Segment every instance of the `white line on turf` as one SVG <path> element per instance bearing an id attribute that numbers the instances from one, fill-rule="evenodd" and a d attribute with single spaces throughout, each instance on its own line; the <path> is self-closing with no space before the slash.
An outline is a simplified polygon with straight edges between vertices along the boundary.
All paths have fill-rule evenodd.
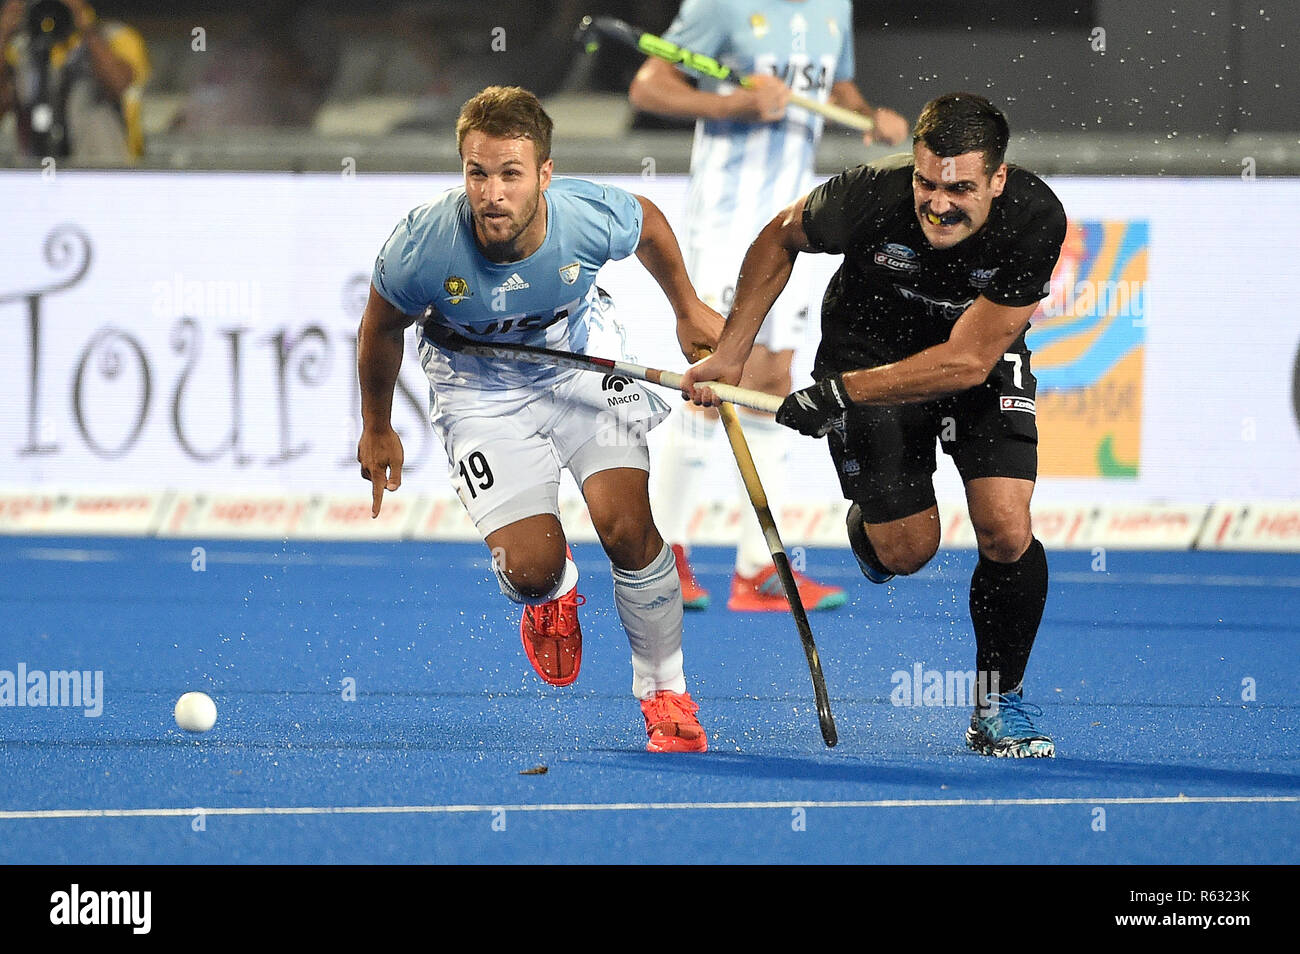
<path id="1" fill-rule="evenodd" d="M 393 565 L 396 561 L 380 555 L 339 552 L 318 555 L 306 552 L 280 553 L 264 551 L 208 550 L 205 559 L 208 564 L 238 564 L 275 566 L 292 565 L 311 565 L 377 567 Z M 121 551 L 48 547 L 44 548 L 29 548 L 18 551 L 17 556 L 24 559 L 69 562 L 106 562 L 117 561 L 127 558 Z M 163 562 L 190 564 L 192 557 L 189 541 L 185 545 L 161 556 Z M 489 561 L 483 560 L 482 565 L 487 568 Z"/>
<path id="2" fill-rule="evenodd" d="M 264 565 L 323 565 L 346 566 L 386 566 L 395 562 L 382 556 L 366 554 L 328 553 L 317 555 L 305 552 L 287 553 L 278 553 L 211 550 L 207 555 L 207 563 L 218 563 Z M 181 556 L 181 562 L 190 562 L 188 551 Z"/>
<path id="3" fill-rule="evenodd" d="M 1075 797 L 960 799 L 897 799 L 854 801 L 793 801 L 638 803 L 573 803 L 497 805 L 489 804 L 389 806 L 277 806 L 114 809 L 59 809 L 0 811 L 0 820 L 52 820 L 65 819 L 190 817 L 201 814 L 219 816 L 392 815 L 450 815 L 501 811 L 538 813 L 648 811 L 741 811 L 803 808 L 836 809 L 1010 807 L 1096 805 L 1290 804 L 1300 804 L 1300 796 L 1180 796 L 1083 798 Z"/>
<path id="4" fill-rule="evenodd" d="M 45 547 L 20 550 L 18 554 L 21 558 L 36 560 L 70 562 L 109 562 L 118 560 L 122 557 L 117 551 L 109 550 L 97 550 L 70 548 Z"/>

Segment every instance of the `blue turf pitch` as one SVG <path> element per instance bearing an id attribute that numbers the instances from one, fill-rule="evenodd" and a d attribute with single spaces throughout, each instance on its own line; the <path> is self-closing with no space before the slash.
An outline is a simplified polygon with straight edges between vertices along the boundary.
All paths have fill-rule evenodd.
<path id="1" fill-rule="evenodd" d="M 842 740 L 833 751 L 822 746 L 800 642 L 788 616 L 725 611 L 730 552 L 703 548 L 696 555 L 716 607 L 686 616 L 687 674 L 712 743 L 706 756 L 648 755 L 605 557 L 594 544 L 574 548 L 583 573 L 585 654 L 581 679 L 567 690 L 543 686 L 530 671 L 518 640 L 518 610 L 499 596 L 483 547 L 464 544 L 325 544 L 0 537 L 0 669 L 103 671 L 104 714 L 90 719 L 74 708 L 0 706 L 0 862 L 843 862 L 974 863 L 1012 853 L 1022 863 L 1294 863 L 1300 835 L 1300 561 L 1295 555 L 1107 552 L 1104 572 L 1089 552 L 1050 553 L 1053 586 L 1026 688 L 1059 748 L 1056 760 L 982 759 L 964 750 L 965 707 L 891 705 L 894 672 L 974 668 L 966 595 L 974 553 L 943 553 L 920 575 L 879 588 L 860 579 L 846 550 L 808 550 L 808 573 L 850 589 L 847 607 L 811 615 Z M 172 722 L 173 701 L 189 688 L 210 692 L 221 711 L 214 731 L 189 737 Z M 194 570 L 194 546 L 205 547 L 206 569 Z"/>

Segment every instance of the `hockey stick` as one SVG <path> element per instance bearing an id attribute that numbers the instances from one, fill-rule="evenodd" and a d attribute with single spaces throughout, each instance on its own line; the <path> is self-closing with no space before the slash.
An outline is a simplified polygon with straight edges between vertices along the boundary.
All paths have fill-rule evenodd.
<path id="1" fill-rule="evenodd" d="M 838 737 L 817 648 L 789 561 L 735 408 L 730 403 L 722 403 L 718 409 L 738 467 L 755 513 L 763 533 L 784 592 L 794 617 L 812 678 L 821 734 L 827 747 L 835 747 Z"/>
<path id="2" fill-rule="evenodd" d="M 621 361 L 517 343 L 478 341 L 467 338 L 446 326 L 430 321 L 424 325 L 424 334 L 436 344 L 452 351 L 479 357 L 518 361 L 585 370 L 598 370 L 622 375 L 679 391 L 682 374 Z M 700 382 L 710 387 L 719 398 L 747 408 L 774 413 L 780 408 L 783 398 L 766 393 L 719 383 Z"/>
<path id="3" fill-rule="evenodd" d="M 731 446 L 795 619 L 812 677 L 820 727 L 825 745 L 835 747 L 838 738 L 816 646 L 789 562 L 733 404 L 775 413 L 784 399 L 765 393 L 718 383 L 709 383 L 709 387 L 725 402 L 719 408 Z M 674 389 L 679 388 L 683 375 L 626 362 L 516 343 L 472 341 L 444 325 L 428 322 L 424 333 L 435 343 L 452 351 L 473 356 L 615 373 Z"/>
<path id="4" fill-rule="evenodd" d="M 696 74 L 718 80 L 736 83 L 745 88 L 752 88 L 747 77 L 738 76 L 730 69 L 711 57 L 682 48 L 654 34 L 648 33 L 616 18 L 584 16 L 575 33 L 575 42 L 582 44 L 587 53 L 594 53 L 602 36 L 673 64 L 681 64 Z M 795 93 L 791 93 L 789 102 L 798 107 L 821 115 L 843 126 L 862 131 L 874 130 L 874 121 L 869 117 L 851 110 Z"/>

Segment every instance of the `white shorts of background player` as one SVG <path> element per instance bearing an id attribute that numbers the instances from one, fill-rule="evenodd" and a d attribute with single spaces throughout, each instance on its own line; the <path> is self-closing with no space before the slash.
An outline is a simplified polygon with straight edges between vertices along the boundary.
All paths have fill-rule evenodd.
<path id="1" fill-rule="evenodd" d="M 725 316 L 730 309 L 743 258 L 754 237 L 720 236 L 718 243 L 705 247 L 689 247 L 683 251 L 689 275 L 701 300 Z M 797 263 L 791 279 L 764 321 L 755 342 L 773 352 L 800 349 L 806 341 L 810 310 L 813 306 L 811 282 L 804 268 Z"/>

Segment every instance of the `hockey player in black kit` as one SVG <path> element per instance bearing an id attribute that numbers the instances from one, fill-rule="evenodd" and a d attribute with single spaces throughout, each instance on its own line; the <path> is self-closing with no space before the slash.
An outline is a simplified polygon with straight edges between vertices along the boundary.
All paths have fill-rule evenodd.
<path id="1" fill-rule="evenodd" d="M 970 609 L 976 641 L 978 685 L 999 687 L 978 700 L 965 741 L 977 753 L 1013 757 L 1052 757 L 1055 745 L 1031 720 L 1042 712 L 1023 700 L 1023 676 L 1046 600 L 1049 573 L 1042 544 L 1031 535 L 1030 502 L 1037 473 L 1036 386 L 1024 337 L 1037 302 L 1046 295 L 1067 227 L 1061 202 L 1036 175 L 1003 162 L 1010 131 L 1002 113 L 981 96 L 955 92 L 929 102 L 917 122 L 911 152 L 844 171 L 783 210 L 758 235 L 743 262 L 729 319 L 715 354 L 689 369 L 681 389 L 699 404 L 717 404 L 716 395 L 700 381 L 736 382 L 763 317 L 784 287 L 799 252 L 842 253 L 845 257 L 822 299 L 822 339 L 813 369 L 814 385 L 789 395 L 777 415 L 778 422 L 814 437 L 826 436 L 849 509 L 848 537 L 862 571 L 873 583 L 916 572 L 936 554 L 941 532 L 933 485 L 936 439 L 954 462 L 963 482 L 980 555 L 970 586 Z"/>

